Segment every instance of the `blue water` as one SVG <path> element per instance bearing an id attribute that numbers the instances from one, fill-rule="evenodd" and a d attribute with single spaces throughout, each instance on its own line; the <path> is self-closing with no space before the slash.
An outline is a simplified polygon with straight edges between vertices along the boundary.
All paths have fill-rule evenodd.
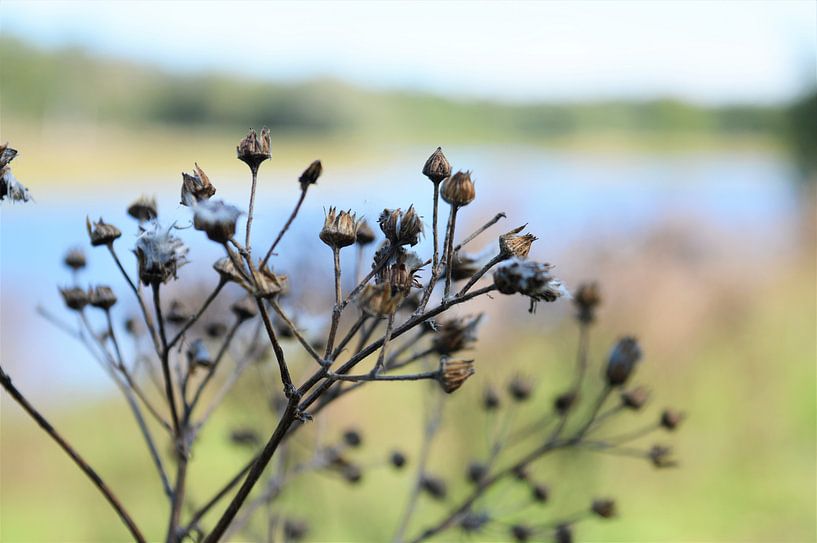
<path id="1" fill-rule="evenodd" d="M 791 239 L 792 220 L 797 204 L 791 167 L 777 156 L 758 154 L 627 155 L 623 156 L 545 151 L 529 148 L 466 147 L 446 150 L 455 168 L 473 169 L 478 198 L 460 212 L 462 231 L 475 227 L 501 210 L 509 214 L 501 229 L 525 223 L 541 239 L 536 245 L 537 257 L 550 261 L 578 243 L 597 238 L 617 239 L 645 232 L 671 219 L 681 219 L 692 230 L 698 228 L 733 238 L 757 250 L 758 255 Z M 189 210 L 177 204 L 180 179 L 172 174 L 165 180 L 119 179 L 109 185 L 92 189 L 63 186 L 47 191 L 34 190 L 36 205 L 3 206 L 0 222 L 0 344 L 3 360 L 27 384 L 47 391 L 49 383 L 59 383 L 68 390 L 108 389 L 106 379 L 80 348 L 54 328 L 44 327 L 34 308 L 41 303 L 68 321 L 72 316 L 62 308 L 56 286 L 69 284 L 72 276 L 60 265 L 64 252 L 73 245 L 85 247 L 91 264 L 81 282 L 107 282 L 125 299 L 127 289 L 104 248 L 90 248 L 84 226 L 85 214 L 117 224 L 125 233 L 117 245 L 121 257 L 133 269 L 132 245 L 137 226 L 125 213 L 125 208 L 138 194 L 131 187 L 142 187 L 157 195 L 163 222 L 187 225 L 191 220 Z M 285 269 L 297 284 L 302 277 L 297 266 L 328 262 L 328 249 L 316 238 L 323 219 L 323 209 L 331 205 L 355 210 L 374 223 L 383 207 L 406 207 L 413 202 L 429 224 L 431 184 L 418 173 L 427 150 L 417 149 L 405 155 L 421 158 L 386 164 L 359 164 L 352 169 L 326 167 L 318 186 L 311 189 L 304 210 L 279 248 L 279 253 L 301 255 Z M 298 194 L 296 174 L 262 167 L 254 228 L 256 247 L 266 246 L 286 219 Z M 179 233 L 191 248 L 191 264 L 181 271 L 182 279 L 194 279 L 204 287 L 215 282 L 214 271 L 196 264 L 211 262 L 222 254 L 219 247 L 205 239 L 204 235 L 191 229 Z M 235 178 L 214 180 L 220 197 L 245 209 L 248 187 L 244 170 L 237 164 Z M 316 277 L 319 283 L 329 282 L 328 270 Z M 418 251 L 428 252 L 429 240 L 425 240 Z"/>

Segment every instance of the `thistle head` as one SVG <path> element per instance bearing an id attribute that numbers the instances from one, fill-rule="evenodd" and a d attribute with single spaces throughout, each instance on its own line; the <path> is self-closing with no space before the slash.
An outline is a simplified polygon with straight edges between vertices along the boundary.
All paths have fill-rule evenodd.
<path id="1" fill-rule="evenodd" d="M 441 147 L 438 147 L 429 157 L 425 163 L 422 172 L 425 176 L 429 178 L 433 183 L 438 184 L 451 175 L 451 168 L 450 164 L 443 153 Z"/>
<path id="2" fill-rule="evenodd" d="M 526 258 L 528 255 L 533 242 L 539 239 L 530 233 L 519 236 L 520 232 L 528 225 L 523 225 L 499 236 L 499 248 L 501 256 L 505 258 L 517 257 L 518 258 Z"/>
<path id="3" fill-rule="evenodd" d="M 127 212 L 129 215 L 141 223 L 157 219 L 158 214 L 156 198 L 145 195 L 142 195 L 128 207 Z"/>
<path id="4" fill-rule="evenodd" d="M 112 289 L 108 286 L 102 285 L 98 285 L 89 291 L 89 302 L 91 306 L 104 310 L 108 310 L 116 304 L 117 298 Z"/>
<path id="5" fill-rule="evenodd" d="M 613 348 L 608 358 L 605 374 L 607 384 L 612 387 L 622 386 L 627 382 L 634 371 L 637 364 L 642 356 L 642 352 L 637 340 L 633 337 L 629 336 L 619 340 Z"/>
<path id="6" fill-rule="evenodd" d="M 300 176 L 299 179 L 302 189 L 306 188 L 309 185 L 315 184 L 322 173 L 322 165 L 320 160 L 315 160 L 306 168 Z"/>
<path id="7" fill-rule="evenodd" d="M 220 243 L 227 243 L 235 234 L 237 225 L 237 221 L 242 212 L 237 207 L 227 204 L 220 200 L 206 200 L 194 206 L 194 229 L 204 231 L 210 240 Z"/>
<path id="8" fill-rule="evenodd" d="M 319 235 L 320 239 L 326 244 L 334 249 L 339 249 L 356 243 L 359 222 L 351 211 L 343 211 L 337 212 L 336 207 L 330 207 L 325 217 L 325 223 Z"/>
<path id="9" fill-rule="evenodd" d="M 378 223 L 385 236 L 393 246 L 398 247 L 406 245 L 415 246 L 419 241 L 420 236 L 423 232 L 423 225 L 422 220 L 416 212 L 412 204 L 405 213 L 400 209 L 384 209 L 379 218 Z"/>
<path id="10" fill-rule="evenodd" d="M 92 223 L 89 218 L 86 217 L 86 226 L 92 246 L 110 245 L 122 235 L 121 231 L 114 225 L 106 223 L 100 218 L 99 221 Z"/>
<path id="11" fill-rule="evenodd" d="M 439 377 L 438 380 L 441 386 L 446 393 L 451 393 L 459 389 L 466 380 L 475 373 L 474 364 L 474 360 L 459 360 L 442 357 L 440 363 Z"/>
<path id="12" fill-rule="evenodd" d="M 60 288 L 59 290 L 65 304 L 70 309 L 76 311 L 82 311 L 90 301 L 89 292 L 79 287 L 69 287 L 67 288 Z"/>
<path id="13" fill-rule="evenodd" d="M 188 262 L 187 257 L 188 249 L 181 240 L 171 234 L 172 227 L 168 229 L 164 229 L 156 223 L 152 228 L 143 232 L 137 240 L 134 252 L 137 256 L 139 277 L 144 285 L 157 285 L 176 278 L 178 269 Z"/>
<path id="14" fill-rule="evenodd" d="M 198 203 L 205 201 L 212 197 L 216 192 L 216 188 L 212 185 L 208 177 L 202 169 L 195 162 L 193 173 L 189 174 L 182 171 L 183 182 L 181 190 L 181 204 L 190 207 L 192 207 Z"/>
<path id="15" fill-rule="evenodd" d="M 444 201 L 453 206 L 461 207 L 469 204 L 476 198 L 475 185 L 471 178 L 471 171 L 458 171 L 458 172 L 444 180 L 441 186 L 440 194 Z"/>
<path id="16" fill-rule="evenodd" d="M 587 324 L 592 323 L 595 319 L 596 310 L 601 301 L 600 290 L 597 283 L 593 282 L 588 282 L 580 285 L 574 292 L 573 301 L 577 309 L 577 319 L 581 322 Z"/>
<path id="17" fill-rule="evenodd" d="M 259 166 L 266 160 L 271 159 L 270 142 L 270 132 L 265 126 L 259 134 L 254 129 L 250 129 L 245 137 L 239 143 L 236 149 L 238 159 L 246 163 L 254 174 L 257 173 Z"/>

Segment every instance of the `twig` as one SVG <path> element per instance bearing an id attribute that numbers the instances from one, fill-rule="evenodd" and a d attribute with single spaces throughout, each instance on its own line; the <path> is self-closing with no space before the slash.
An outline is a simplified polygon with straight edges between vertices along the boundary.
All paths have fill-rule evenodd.
<path id="1" fill-rule="evenodd" d="M 265 266 L 273 254 L 275 249 L 289 228 L 299 212 L 301 206 L 305 199 L 307 191 L 310 185 L 309 183 L 301 184 L 301 194 L 292 213 L 270 247 L 262 262 L 262 268 Z"/>
<path id="2" fill-rule="evenodd" d="M 186 331 L 198 321 L 206 310 L 215 299 L 224 286 L 227 284 L 227 280 L 221 279 L 214 290 L 211 293 L 204 302 L 201 307 L 184 325 L 178 332 L 174 338 L 168 343 L 168 348 L 172 349 L 178 341 L 182 338 Z"/>

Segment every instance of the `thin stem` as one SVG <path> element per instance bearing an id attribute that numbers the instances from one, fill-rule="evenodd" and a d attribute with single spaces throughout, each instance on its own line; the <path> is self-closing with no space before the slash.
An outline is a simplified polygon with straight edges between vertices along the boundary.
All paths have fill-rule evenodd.
<path id="1" fill-rule="evenodd" d="M 245 320 L 237 317 L 235 324 L 229 330 L 213 362 L 213 365 L 208 370 L 205 376 L 198 386 L 188 407 L 185 419 L 189 421 L 190 416 L 198 403 L 203 392 L 214 375 L 229 346 L 238 330 L 241 325 Z"/>
<path id="2" fill-rule="evenodd" d="M 289 228 L 296 217 L 303 203 L 310 184 L 302 184 L 300 196 L 292 213 L 270 247 L 262 262 L 262 268 L 266 265 L 268 261 L 274 253 L 275 249 Z"/>
<path id="3" fill-rule="evenodd" d="M 107 246 L 118 268 L 136 297 L 146 325 L 153 341 L 156 352 L 160 352 L 161 346 L 159 338 L 146 304 L 141 295 L 141 290 L 128 274 L 121 262 L 114 248 L 112 242 Z"/>
<path id="4" fill-rule="evenodd" d="M 178 459 L 175 488 L 172 496 L 170 517 L 166 541 L 169 543 L 176 543 L 182 540 L 179 532 L 179 526 L 181 518 L 181 510 L 185 494 L 188 459 L 187 451 L 178 453 Z"/>
<path id="5" fill-rule="evenodd" d="M 32 405 L 13 384 L 11 379 L 0 366 L 0 383 L 10 395 L 63 450 L 85 474 L 103 495 L 116 512 L 128 529 L 135 541 L 139 543 L 144 543 L 145 539 L 136 524 L 116 496 L 98 474 Z"/>
<path id="6" fill-rule="evenodd" d="M 290 397 L 294 394 L 296 390 L 292 382 L 291 376 L 286 362 L 283 350 L 279 343 L 266 308 L 262 298 L 256 297 L 257 305 L 268 336 L 278 363 L 282 382 L 286 396 Z"/>
<path id="7" fill-rule="evenodd" d="M 152 286 L 154 307 L 158 324 L 161 343 L 161 362 L 164 381 L 165 391 L 167 401 L 171 410 L 171 421 L 173 426 L 175 437 L 180 438 L 180 422 L 177 410 L 169 361 L 169 352 L 163 317 L 161 308 L 160 291 L 160 283 L 154 282 Z"/>
<path id="8" fill-rule="evenodd" d="M 335 297 L 335 302 L 333 310 L 331 323 L 325 351 L 324 358 L 328 358 L 334 346 L 335 336 L 336 335 L 342 310 L 342 302 L 343 304 L 341 281 L 340 252 L 340 247 L 333 247 L 334 275 Z"/>
<path id="9" fill-rule="evenodd" d="M 439 377 L 439 370 L 434 370 L 420 373 L 404 375 L 374 375 L 370 374 L 352 375 L 329 374 L 328 378 L 332 380 L 341 381 L 361 382 L 376 381 L 413 381 L 429 379 L 435 379 Z"/>
<path id="10" fill-rule="evenodd" d="M 360 329 L 368 318 L 367 314 L 361 314 L 360 318 L 355 323 L 349 330 L 346 335 L 337 345 L 331 354 L 331 360 L 335 360 L 346 346 L 350 342 Z"/>
<path id="11" fill-rule="evenodd" d="M 394 321 L 394 313 L 389 315 L 386 328 L 383 339 L 383 344 L 371 375 L 377 376 L 383 368 L 387 349 L 392 333 Z"/>
<path id="12" fill-rule="evenodd" d="M 286 314 L 275 299 L 270 299 L 269 301 L 270 305 L 276 313 L 284 322 L 302 346 L 313 359 L 320 365 L 324 364 L 323 358 L 318 354 L 306 338 L 302 335 L 300 331 Z"/>
<path id="13" fill-rule="evenodd" d="M 204 302 L 201 307 L 185 324 L 178 332 L 174 338 L 168 343 L 168 348 L 172 349 L 175 345 L 183 336 L 189 328 L 193 326 L 201 317 L 206 310 L 215 299 L 222 289 L 228 282 L 223 279 L 221 279 L 216 287 L 207 298 Z"/>
<path id="14" fill-rule="evenodd" d="M 594 406 L 588 419 L 576 433 L 571 440 L 573 442 L 577 442 L 581 440 L 592 425 L 601 408 L 612 390 L 612 386 L 606 385 L 601 392 Z"/>
<path id="15" fill-rule="evenodd" d="M 462 249 L 462 247 L 471 242 L 482 233 L 498 222 L 501 219 L 506 218 L 506 214 L 503 212 L 498 213 L 490 220 L 466 238 L 459 244 L 454 247 L 454 251 L 455 253 Z"/>
<path id="16" fill-rule="evenodd" d="M 448 232 L 446 236 L 447 244 L 447 249 L 445 253 L 446 279 L 444 293 L 444 298 L 448 298 L 450 293 L 451 280 L 452 274 L 453 252 L 453 240 L 455 232 L 456 220 L 457 213 L 459 206 L 452 204 L 449 219 Z"/>
<path id="17" fill-rule="evenodd" d="M 251 166 L 252 180 L 247 220 L 246 229 L 246 236 L 245 247 L 249 255 L 251 251 L 251 230 L 254 213 L 254 205 L 256 193 L 257 177 L 257 167 L 253 168 Z"/>

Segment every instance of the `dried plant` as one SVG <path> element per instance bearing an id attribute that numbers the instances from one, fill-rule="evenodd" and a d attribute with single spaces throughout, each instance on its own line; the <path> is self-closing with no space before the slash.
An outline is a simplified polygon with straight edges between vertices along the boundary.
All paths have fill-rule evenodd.
<path id="1" fill-rule="evenodd" d="M 483 391 L 477 411 L 494 422 L 489 456 L 472 459 L 464 472 L 465 491 L 428 468 L 433 441 L 439 433 L 446 394 L 458 392 L 480 367 L 477 341 L 481 316 L 448 316 L 451 309 L 491 294 L 526 295 L 532 312 L 538 304 L 572 297 L 548 264 L 528 259 L 535 236 L 518 227 L 498 236 L 495 257 L 474 257 L 462 249 L 506 216 L 500 212 L 457 244 L 457 213 L 477 199 L 471 172 L 453 171 L 439 147 L 421 169 L 433 186 L 432 255 L 428 260 L 411 251 L 427 228 L 413 206 L 383 210 L 377 221 L 384 239 L 373 255 L 370 271 L 360 280 L 341 269 L 341 250 L 356 250 L 359 264 L 377 236 L 355 213 L 330 207 L 318 236 L 331 249 L 335 296 L 326 306 L 326 329 L 317 335 L 296 324 L 289 285 L 304 280 L 276 272 L 271 263 L 275 251 L 322 172 L 321 161 L 314 161 L 298 178 L 300 193 L 293 211 L 262 258 L 253 246 L 251 229 L 259 168 L 270 156 L 270 135 L 266 130 L 252 131 L 237 145 L 237 156 L 250 167 L 251 183 L 243 241 L 236 239 L 243 210 L 212 198 L 217 189 L 197 163 L 192 174 L 182 173 L 181 203 L 191 209 L 191 224 L 223 249 L 224 257 L 215 262 L 216 284 L 203 300 L 167 301 L 162 294 L 189 259 L 179 225 L 161 226 L 155 198 L 140 196 L 127 210 L 139 225 L 135 244 L 136 268 L 130 271 L 119 258 L 122 230 L 101 220 L 86 222 L 91 246 L 106 248 L 130 289 L 141 314 L 125 321 L 135 352 L 126 354 L 112 315 L 119 297 L 107 285 L 80 288 L 77 276 L 87 264 L 83 250 L 71 249 L 63 260 L 73 275 L 73 285 L 59 289 L 66 307 L 78 318 L 76 326 L 40 307 L 41 314 L 82 343 L 123 394 L 138 425 L 168 502 L 167 543 L 191 540 L 212 543 L 242 533 L 256 513 L 267 512 L 270 538 L 296 542 L 308 536 L 309 524 L 274 507 L 285 487 L 307 471 L 335 474 L 353 486 L 363 480 L 366 464 L 354 458 L 364 441 L 361 429 L 345 428 L 338 441 L 291 451 L 287 445 L 332 403 L 372 382 L 425 381 L 435 384 L 417 457 L 395 449 L 384 455 L 394 469 L 414 473 L 406 503 L 392 540 L 421 542 L 454 529 L 492 539 L 573 541 L 575 524 L 590 517 L 609 519 L 618 511 L 612 499 L 588 497 L 587 508 L 545 522 L 513 516 L 492 504 L 492 492 L 502 481 L 517 481 L 533 504 L 558 499 L 558 489 L 532 477 L 531 466 L 555 451 L 568 450 L 636 456 L 661 469 L 676 465 L 670 447 L 660 444 L 642 451 L 630 442 L 657 430 L 675 431 L 684 415 L 668 409 L 656 421 L 627 433 L 606 435 L 606 423 L 624 413 L 641 411 L 649 396 L 644 386 L 628 387 L 643 353 L 636 339 L 626 336 L 615 344 L 597 378 L 590 370 L 589 335 L 601 298 L 596 284 L 581 285 L 572 295 L 580 335 L 574 380 L 546 412 L 535 414 L 530 425 L 515 425 L 496 414 L 532 405 L 533 381 L 517 375 L 507 383 L 507 401 L 493 384 Z M 248 367 L 269 359 L 270 347 L 282 393 L 269 399 L 278 421 L 267 437 L 252 428 L 234 428 L 229 437 L 235 445 L 256 450 L 252 458 L 205 502 L 188 496 L 188 467 L 200 433 Z M 137 523 L 101 477 L 29 402 L 0 367 L 2 386 L 72 458 L 118 513 L 136 542 L 146 540 Z M 2 146 L 3 198 L 28 201 L 29 192 L 12 177 L 7 165 L 18 153 Z M 420 525 L 415 513 L 422 497 L 446 503 L 447 512 L 429 525 Z M 450 206 L 447 223 L 441 232 L 438 216 L 440 198 Z M 235 297 L 230 305 L 213 303 L 227 295 Z M 171 444 L 172 457 L 161 454 Z"/>

